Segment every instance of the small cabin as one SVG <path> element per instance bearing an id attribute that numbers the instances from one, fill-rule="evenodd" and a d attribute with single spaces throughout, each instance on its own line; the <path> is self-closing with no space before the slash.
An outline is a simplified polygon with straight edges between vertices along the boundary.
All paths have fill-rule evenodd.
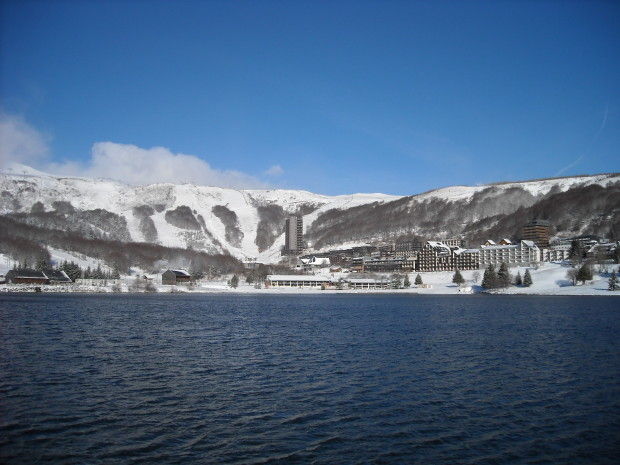
<path id="1" fill-rule="evenodd" d="M 187 283 L 191 281 L 191 275 L 187 271 L 183 270 L 171 270 L 169 269 L 162 273 L 162 285 L 175 285 L 181 283 Z"/>

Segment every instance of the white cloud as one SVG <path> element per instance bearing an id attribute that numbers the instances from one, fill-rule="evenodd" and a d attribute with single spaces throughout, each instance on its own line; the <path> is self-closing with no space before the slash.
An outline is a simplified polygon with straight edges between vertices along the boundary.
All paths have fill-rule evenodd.
<path id="1" fill-rule="evenodd" d="M 18 172 L 34 172 L 21 165 L 27 165 L 51 174 L 98 178 L 107 178 L 135 185 L 142 185 L 165 182 L 176 183 L 188 183 L 233 188 L 264 188 L 270 186 L 256 177 L 239 171 L 214 169 L 208 162 L 194 155 L 175 153 L 164 147 L 156 147 L 145 149 L 134 145 L 109 142 L 98 142 L 93 145 L 90 158 L 84 162 L 70 160 L 59 163 L 50 161 L 49 138 L 30 125 L 21 117 L 0 112 L 0 169 L 6 169 Z M 269 169 L 272 174 L 281 173 L 281 167 L 277 166 Z"/>
<path id="2" fill-rule="evenodd" d="M 21 117 L 4 113 L 0 113 L 0 168 L 7 167 L 15 163 L 19 163 L 34 164 L 44 159 L 49 153 L 48 138 L 31 126 Z"/>
<path id="3" fill-rule="evenodd" d="M 205 161 L 193 155 L 174 153 L 163 147 L 156 147 L 145 149 L 134 145 L 109 142 L 98 142 L 93 145 L 90 159 L 84 164 L 70 162 L 48 165 L 48 171 L 59 174 L 98 178 L 108 178 L 135 185 L 141 185 L 166 182 L 175 183 L 187 183 L 234 188 L 257 188 L 266 187 L 265 183 L 253 176 L 238 171 L 214 169 Z"/>
<path id="4" fill-rule="evenodd" d="M 265 171 L 265 175 L 266 174 L 270 176 L 279 176 L 283 174 L 284 172 L 283 168 L 278 164 L 279 165 L 274 165 Z"/>

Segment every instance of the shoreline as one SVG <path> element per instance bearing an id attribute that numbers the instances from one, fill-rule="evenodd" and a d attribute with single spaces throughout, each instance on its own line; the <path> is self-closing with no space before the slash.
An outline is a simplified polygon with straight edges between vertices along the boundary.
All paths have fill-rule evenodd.
<path id="1" fill-rule="evenodd" d="M 25 294 L 34 295 L 74 294 L 85 295 L 176 295 L 180 296 L 195 295 L 243 295 L 296 296 L 347 295 L 400 295 L 423 296 L 482 296 L 486 295 L 519 296 L 587 296 L 591 297 L 610 296 L 620 296 L 620 291 L 611 291 L 599 288 L 583 288 L 583 286 L 573 286 L 565 291 L 550 289 L 545 291 L 535 290 L 528 292 L 523 288 L 465 292 L 446 292 L 442 289 L 438 289 L 433 292 L 425 292 L 419 289 L 375 289 L 369 290 L 345 289 L 341 290 L 331 289 L 324 290 L 316 289 L 207 289 L 181 290 L 177 289 L 171 290 L 158 290 L 153 292 L 141 291 L 116 291 L 106 288 L 95 289 L 89 288 L 79 288 L 71 290 L 64 288 L 42 288 L 38 291 L 31 287 L 14 285 L 0 289 L 0 296 Z"/>

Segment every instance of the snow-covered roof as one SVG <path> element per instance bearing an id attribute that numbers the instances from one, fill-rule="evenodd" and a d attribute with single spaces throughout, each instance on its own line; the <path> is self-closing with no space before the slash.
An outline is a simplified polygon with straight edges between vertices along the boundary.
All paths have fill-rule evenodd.
<path id="1" fill-rule="evenodd" d="M 312 256 L 312 257 L 300 259 L 303 264 L 315 265 L 316 266 L 326 265 L 330 265 L 331 263 L 329 258 L 325 257 L 320 257 Z"/>
<path id="2" fill-rule="evenodd" d="M 520 244 L 504 245 L 482 245 L 481 248 L 483 250 L 496 250 L 515 249 L 523 246 L 530 247 L 537 247 L 533 241 L 526 240 L 521 240 Z"/>
<path id="3" fill-rule="evenodd" d="M 478 249 L 471 249 L 457 248 L 459 249 L 455 249 L 454 252 L 455 255 L 459 255 L 463 253 L 478 253 L 481 251 Z"/>
<path id="4" fill-rule="evenodd" d="M 448 253 L 452 249 L 442 242 L 436 241 L 427 241 L 428 245 L 433 248 L 442 248 L 446 250 Z"/>
<path id="5" fill-rule="evenodd" d="M 190 273 L 185 270 L 180 269 L 177 269 L 173 270 L 166 270 L 166 272 L 169 271 L 173 272 L 176 276 L 191 277 Z"/>
<path id="6" fill-rule="evenodd" d="M 488 239 L 485 243 L 484 245 L 487 246 L 494 246 L 496 245 L 495 241 Z"/>
<path id="7" fill-rule="evenodd" d="M 363 278 L 352 278 L 345 280 L 349 283 L 354 284 L 385 284 L 389 282 L 387 279 L 383 279 Z"/>
<path id="8" fill-rule="evenodd" d="M 17 269 L 15 270 L 10 270 L 7 274 L 14 278 L 43 279 L 47 279 L 47 277 L 42 271 L 30 269 Z"/>
<path id="9" fill-rule="evenodd" d="M 301 281 L 324 282 L 332 282 L 334 279 L 328 276 L 314 275 L 269 275 L 265 278 L 269 281 Z"/>

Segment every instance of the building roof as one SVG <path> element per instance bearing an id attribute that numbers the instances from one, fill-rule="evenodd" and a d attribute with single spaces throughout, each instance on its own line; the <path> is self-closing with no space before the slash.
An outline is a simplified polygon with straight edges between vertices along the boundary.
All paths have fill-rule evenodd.
<path id="1" fill-rule="evenodd" d="M 313 275 L 269 275 L 265 278 L 269 281 L 303 281 L 326 282 L 332 282 L 335 280 L 329 276 Z"/>
<path id="2" fill-rule="evenodd" d="M 56 270 L 51 269 L 47 270 L 44 270 L 44 273 L 50 280 L 62 282 L 70 282 L 72 281 L 66 273 L 62 270 Z"/>
<path id="3" fill-rule="evenodd" d="M 547 220 L 539 219 L 535 219 L 526 224 L 526 227 L 535 226 L 546 226 L 546 227 L 550 226 L 550 222 Z"/>
<path id="4" fill-rule="evenodd" d="M 483 250 L 494 250 L 511 249 L 515 249 L 520 247 L 524 245 L 528 247 L 537 247 L 534 242 L 534 241 L 527 240 L 523 240 L 519 242 L 521 244 L 503 245 L 488 245 L 490 246 L 482 245 L 481 248 Z"/>
<path id="5" fill-rule="evenodd" d="M 478 249 L 470 249 L 458 248 L 453 251 L 455 255 L 459 255 L 465 253 L 478 253 L 481 251 Z"/>
<path id="6" fill-rule="evenodd" d="M 448 253 L 451 251 L 450 247 L 443 243 L 444 242 L 434 241 L 427 241 L 427 243 L 430 247 L 435 248 L 440 248 L 445 249 Z"/>
<path id="7" fill-rule="evenodd" d="M 354 284 L 384 284 L 389 283 L 389 280 L 385 279 L 362 278 L 361 278 L 352 278 L 345 280 L 349 283 Z"/>
<path id="8" fill-rule="evenodd" d="M 7 272 L 7 276 L 10 275 L 10 277 L 15 278 L 42 279 L 48 279 L 46 275 L 41 271 L 30 269 L 14 269 Z"/>
<path id="9" fill-rule="evenodd" d="M 163 273 L 170 272 L 174 273 L 176 277 L 191 277 L 191 275 L 185 270 L 167 270 Z"/>
<path id="10" fill-rule="evenodd" d="M 300 259 L 303 264 L 314 265 L 316 266 L 329 265 L 331 264 L 330 259 L 326 257 L 321 257 L 311 256 L 313 257 L 306 258 L 302 258 Z"/>

